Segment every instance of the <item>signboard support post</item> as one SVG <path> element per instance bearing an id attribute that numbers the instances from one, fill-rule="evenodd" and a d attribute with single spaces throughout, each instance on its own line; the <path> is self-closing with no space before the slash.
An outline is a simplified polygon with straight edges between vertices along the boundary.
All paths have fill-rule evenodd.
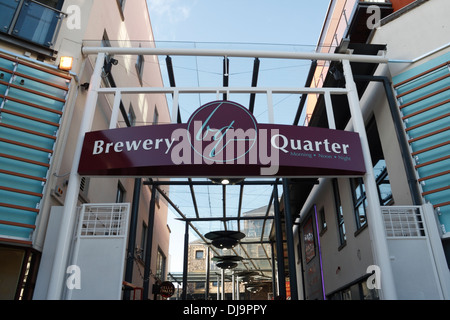
<path id="1" fill-rule="evenodd" d="M 281 296 L 285 298 L 286 294 L 285 275 L 284 257 L 283 248 L 283 242 L 281 220 L 281 216 L 280 216 L 277 184 L 275 184 L 273 193 L 274 193 L 273 199 L 274 203 L 274 210 L 275 220 L 274 218 L 275 226 L 276 245 L 277 261 L 278 288 L 278 296 Z"/>
<path id="2" fill-rule="evenodd" d="M 346 87 L 348 91 L 348 99 L 354 131 L 359 133 L 361 141 L 361 145 L 366 169 L 366 172 L 363 178 L 366 192 L 366 196 L 368 204 L 368 226 L 370 234 L 372 246 L 375 262 L 379 267 L 381 271 L 381 289 L 382 299 L 389 300 L 395 300 L 397 297 L 393 274 L 389 256 L 389 252 L 386 238 L 384 228 L 378 196 L 378 192 L 373 169 L 367 135 L 363 118 L 359 103 L 359 99 L 356 86 L 353 77 L 351 66 L 349 60 L 342 60 L 344 74 L 346 82 Z"/>
<path id="3" fill-rule="evenodd" d="M 295 254 L 293 232 L 293 225 L 291 212 L 290 207 L 290 193 L 288 179 L 283 177 L 284 201 L 285 229 L 286 235 L 288 255 L 289 273 L 290 288 L 291 296 L 291 300 L 298 300 L 298 295 L 297 280 L 296 271 Z"/>
<path id="4" fill-rule="evenodd" d="M 173 97 L 172 114 L 172 123 L 177 123 L 177 117 L 179 105 L 178 104 L 179 96 L 179 92 L 178 90 L 174 90 L 173 93 Z"/>
<path id="5" fill-rule="evenodd" d="M 152 257 L 153 238 L 153 234 L 155 215 L 156 192 L 158 192 L 155 186 L 152 186 L 151 192 L 151 196 L 149 212 L 148 218 L 147 235 L 147 239 L 145 257 L 144 281 L 144 288 L 143 292 L 144 296 L 144 299 L 148 299 L 150 280 L 151 259 Z"/>
<path id="6" fill-rule="evenodd" d="M 211 250 L 209 246 L 207 246 L 206 255 L 206 270 L 205 289 L 205 300 L 209 300 L 209 296 L 210 274 L 210 252 Z"/>
<path id="7" fill-rule="evenodd" d="M 189 255 L 188 257 L 189 243 L 189 221 L 186 221 L 185 229 L 184 250 L 183 274 L 182 300 L 187 300 L 187 289 L 188 283 L 187 279 L 188 275 L 188 261 Z"/>
<path id="8" fill-rule="evenodd" d="M 113 129 L 116 128 L 119 114 L 120 108 L 121 99 L 122 95 L 120 91 L 119 90 L 115 92 L 113 107 L 110 122 L 109 129 Z"/>
<path id="9" fill-rule="evenodd" d="M 329 129 L 336 129 L 335 120 L 332 105 L 331 95 L 329 91 L 326 91 L 324 94 L 326 111 L 328 122 Z"/>
<path id="10" fill-rule="evenodd" d="M 267 97 L 268 113 L 269 123 L 273 124 L 274 122 L 274 117 L 273 100 L 272 92 L 273 91 L 269 90 L 267 92 Z"/>
<path id="11" fill-rule="evenodd" d="M 63 213 L 55 253 L 47 295 L 47 300 L 57 300 L 62 298 L 64 278 L 66 271 L 66 265 L 68 260 L 75 222 L 76 214 L 76 209 L 81 179 L 78 173 L 78 167 L 81 155 L 85 133 L 91 129 L 93 119 L 99 90 L 101 82 L 101 74 L 105 57 L 105 53 L 99 52 L 97 58 L 91 79 L 84 112 L 79 131 L 78 139 L 73 158 L 66 195 Z"/>

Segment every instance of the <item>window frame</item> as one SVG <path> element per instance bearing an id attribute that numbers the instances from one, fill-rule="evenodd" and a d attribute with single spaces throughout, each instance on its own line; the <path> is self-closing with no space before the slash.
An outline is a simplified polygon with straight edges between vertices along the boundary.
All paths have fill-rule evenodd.
<path id="1" fill-rule="evenodd" d="M 146 256 L 147 240 L 148 232 L 148 228 L 147 224 L 143 221 L 142 225 L 142 229 L 140 245 L 141 245 L 140 250 L 140 255 L 138 255 L 138 257 L 141 261 L 145 261 Z"/>
<path id="2" fill-rule="evenodd" d="M 143 79 L 144 69 L 145 60 L 144 55 L 138 55 L 137 58 L 135 65 L 137 76 L 142 87 L 143 83 Z"/>
<path id="3" fill-rule="evenodd" d="M 116 203 L 123 203 L 125 200 L 126 190 L 122 183 L 121 183 L 119 179 L 117 186 L 116 194 L 116 198 L 115 199 Z"/>
<path id="4" fill-rule="evenodd" d="M 332 181 L 334 200 L 336 217 L 337 221 L 338 234 L 339 246 L 339 250 L 346 245 L 346 234 L 344 217 L 343 212 L 342 202 L 341 202 L 339 189 L 338 180 L 335 178 L 333 178 Z"/>
<path id="5" fill-rule="evenodd" d="M 198 260 L 203 260 L 204 258 L 204 251 L 202 250 L 196 250 L 195 253 L 195 259 Z M 199 255 L 197 254 L 201 253 L 201 254 L 200 258 Z"/>
<path id="6" fill-rule="evenodd" d="M 350 182 L 351 190 L 353 205 L 353 210 L 355 218 L 356 228 L 356 232 L 357 232 L 367 226 L 367 200 L 364 183 L 363 179 L 360 177 L 355 178 L 350 178 Z M 360 219 L 363 217 L 363 220 Z M 361 210 L 362 207 L 362 212 Z"/>
<path id="7" fill-rule="evenodd" d="M 158 247 L 157 256 L 156 271 L 155 275 L 159 280 L 164 281 L 166 278 L 166 266 L 167 260 L 166 256 L 160 247 Z"/>
<path id="8" fill-rule="evenodd" d="M 124 14 L 124 10 L 126 2 L 126 0 L 116 0 L 117 5 L 119 10 L 119 12 L 121 16 L 122 21 L 126 20 L 125 19 Z"/>

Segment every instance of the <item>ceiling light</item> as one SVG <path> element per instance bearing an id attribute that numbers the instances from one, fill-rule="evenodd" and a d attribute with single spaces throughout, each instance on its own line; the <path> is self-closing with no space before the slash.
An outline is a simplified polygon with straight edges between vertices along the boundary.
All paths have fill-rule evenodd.
<path id="1" fill-rule="evenodd" d="M 244 178 L 208 178 L 215 184 L 228 185 L 232 185 L 237 184 L 245 180 Z"/>
<path id="2" fill-rule="evenodd" d="M 239 264 L 237 263 L 243 259 L 243 258 L 239 256 L 227 255 L 229 256 L 219 256 L 213 257 L 212 261 L 217 261 L 216 264 L 217 267 L 223 269 L 230 269 L 234 268 Z"/>
<path id="3" fill-rule="evenodd" d="M 246 288 L 247 290 L 248 291 L 252 293 L 256 293 L 262 290 L 264 288 L 261 286 L 251 286 Z"/>
<path id="4" fill-rule="evenodd" d="M 245 236 L 246 235 L 241 232 L 237 231 L 215 231 L 205 234 L 206 238 L 212 241 L 212 245 L 220 249 L 231 249 L 236 245 L 238 244 L 240 240 L 244 238 Z"/>

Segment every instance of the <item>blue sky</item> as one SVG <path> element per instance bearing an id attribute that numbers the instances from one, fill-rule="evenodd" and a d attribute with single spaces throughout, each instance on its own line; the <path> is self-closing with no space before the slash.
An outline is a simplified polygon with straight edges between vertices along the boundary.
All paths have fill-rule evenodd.
<path id="1" fill-rule="evenodd" d="M 161 41 L 230 42 L 293 44 L 316 45 L 328 6 L 330 0 L 316 0 L 310 1 L 300 0 L 171 0 L 147 0 L 155 39 Z"/>
<path id="2" fill-rule="evenodd" d="M 276 0 L 147 0 L 155 40 L 158 47 L 187 47 L 192 48 L 268 50 L 293 51 L 314 51 L 328 7 L 329 0 Z M 218 58 L 173 57 L 174 69 L 177 86 L 221 86 L 222 76 L 222 63 Z M 258 86 L 303 86 L 310 66 L 310 61 L 277 61 L 261 61 Z M 171 229 L 170 259 L 172 272 L 182 271 L 184 234 L 184 223 L 174 220 L 174 215 L 170 214 L 168 222 Z M 291 124 L 299 99 L 298 95 L 274 96 L 275 121 L 279 123 Z M 242 60 L 234 59 L 230 61 L 230 86 L 249 86 L 251 81 L 253 59 Z M 200 95 L 196 97 L 180 97 L 180 105 L 182 120 L 186 120 L 192 112 L 203 104 L 216 99 L 209 96 Z M 192 209 L 190 195 L 182 191 L 178 193 L 171 187 L 170 197 L 186 215 Z M 258 122 L 265 122 L 267 118 L 265 97 L 256 97 L 255 116 Z M 264 193 L 271 190 L 269 185 L 268 190 L 254 191 L 261 196 L 253 198 L 246 209 L 250 210 L 267 204 L 269 197 Z M 166 86 L 168 86 L 164 57 L 160 57 L 160 63 Z M 205 206 L 203 210 L 216 210 L 214 203 L 220 204 L 220 194 L 213 202 L 213 208 Z M 240 97 L 229 97 L 229 99 L 241 103 Z M 169 109 L 171 109 L 171 97 L 168 96 Z M 197 201 L 203 196 L 198 194 Z M 248 96 L 243 100 L 248 103 Z M 193 233 L 189 240 L 195 238 Z"/>
<path id="3" fill-rule="evenodd" d="M 261 0 L 147 0 L 155 39 L 158 47 L 170 47 L 224 49 L 268 50 L 279 51 L 314 51 L 317 43 L 328 7 L 329 0 L 306 1 L 302 0 L 281 0 L 277 1 Z M 172 57 L 177 87 L 205 86 L 209 87 L 222 86 L 222 58 L 198 57 Z M 261 62 L 258 87 L 303 87 L 310 66 L 310 61 L 280 60 L 266 60 Z M 233 58 L 230 62 L 230 87 L 250 86 L 254 60 Z M 275 112 L 277 123 L 291 122 L 294 117 L 299 97 L 291 95 L 283 96 L 274 96 L 275 107 L 280 104 L 285 112 Z M 183 120 L 201 105 L 215 99 L 215 95 L 194 97 L 180 97 L 180 105 Z M 255 107 L 255 117 L 262 122 L 267 121 L 267 108 L 263 106 L 259 109 Z M 167 74 L 165 67 L 165 57 L 160 56 L 160 63 L 166 85 L 168 85 Z M 234 97 L 234 101 L 243 104 L 249 102 L 247 97 Z M 265 104 L 266 98 L 257 96 L 256 103 Z"/>

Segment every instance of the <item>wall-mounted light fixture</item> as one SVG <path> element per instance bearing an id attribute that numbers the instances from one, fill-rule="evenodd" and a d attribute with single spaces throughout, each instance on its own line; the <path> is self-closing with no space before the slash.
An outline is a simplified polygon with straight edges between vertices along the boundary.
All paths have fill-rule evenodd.
<path id="1" fill-rule="evenodd" d="M 61 56 L 60 58 L 60 62 L 58 67 L 60 70 L 69 71 L 72 69 L 73 63 L 73 57 L 67 56 Z"/>

